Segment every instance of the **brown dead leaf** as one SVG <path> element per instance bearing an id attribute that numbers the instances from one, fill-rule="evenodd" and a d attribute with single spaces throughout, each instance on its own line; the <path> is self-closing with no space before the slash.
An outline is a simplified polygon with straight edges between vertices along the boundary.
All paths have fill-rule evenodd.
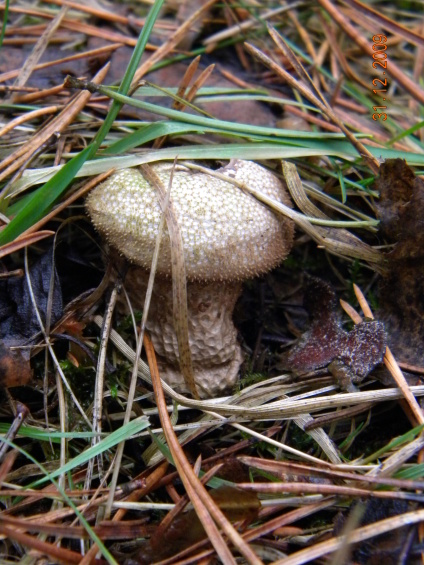
<path id="1" fill-rule="evenodd" d="M 195 511 L 190 510 L 177 516 L 172 522 L 166 531 L 157 537 L 153 535 L 149 544 L 141 550 L 138 557 L 140 563 L 148 563 L 149 555 L 154 555 L 154 560 L 159 561 L 177 553 L 206 538 L 206 533 Z M 260 503 L 256 493 L 249 493 L 233 487 L 224 486 L 209 492 L 212 498 L 225 515 L 231 522 L 238 521 L 250 521 L 256 517 L 260 507 Z"/>
<path id="2" fill-rule="evenodd" d="M 32 378 L 32 373 L 29 360 L 29 354 L 27 355 L 16 349 L 11 349 L 4 344 L 0 342 L 0 386 L 5 387 L 25 386 Z"/>
<path id="3" fill-rule="evenodd" d="M 399 360 L 416 365 L 424 365 L 424 352 L 422 345 L 424 338 L 424 231 L 423 227 L 424 183 L 403 160 L 387 160 L 381 167 L 380 175 L 376 182 L 376 187 L 381 194 L 377 209 L 381 224 L 381 233 L 387 242 L 394 245 L 393 250 L 386 254 L 387 266 L 386 273 L 380 285 L 380 316 L 387 324 L 390 347 Z"/>

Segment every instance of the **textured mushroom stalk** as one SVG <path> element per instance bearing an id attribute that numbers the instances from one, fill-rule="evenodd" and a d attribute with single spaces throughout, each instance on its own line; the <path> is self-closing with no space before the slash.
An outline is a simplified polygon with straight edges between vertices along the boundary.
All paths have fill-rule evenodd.
<path id="1" fill-rule="evenodd" d="M 280 263 L 287 255 L 292 245 L 293 223 L 279 217 L 249 194 L 231 183 L 204 173 L 194 173 L 184 167 L 178 167 L 174 172 L 171 194 L 172 205 L 181 232 L 187 281 L 189 328 L 189 338 L 195 378 L 201 396 L 214 396 L 235 385 L 242 358 L 236 332 L 232 322 L 232 312 L 241 289 L 241 281 L 264 273 Z M 127 169 L 114 174 L 104 183 L 91 192 L 87 200 L 87 208 L 95 226 L 111 245 L 139 268 L 131 267 L 126 280 L 135 307 L 143 307 L 147 277 L 145 273 L 150 267 L 161 214 L 156 191 L 137 169 Z M 154 293 L 149 314 L 148 328 L 160 363 L 161 376 L 171 385 L 182 392 L 187 390 L 180 371 L 177 339 L 173 329 L 170 239 L 167 230 L 163 232 Z M 290 205 L 290 201 L 278 177 L 259 165 L 248 161 L 235 161 L 218 171 L 222 174 L 245 184 L 286 205 Z M 172 165 L 160 164 L 152 167 L 164 186 L 168 186 Z"/>
<path id="2" fill-rule="evenodd" d="M 216 396 L 231 388 L 236 384 L 240 365 L 243 359 L 240 346 L 237 340 L 237 333 L 232 320 L 233 309 L 241 291 L 241 282 L 205 283 L 190 281 L 187 285 L 188 326 L 189 342 L 196 384 L 201 397 L 209 397 Z M 155 349 L 160 375 L 173 389 L 183 393 L 189 392 L 180 371 L 177 338 L 173 327 L 172 283 L 170 279 L 158 277 L 155 282 L 148 320 L 146 325 Z M 148 273 L 143 268 L 132 266 L 126 275 L 125 284 L 127 291 L 132 298 L 132 306 L 136 309 L 143 309 L 145 291 L 147 287 Z"/>

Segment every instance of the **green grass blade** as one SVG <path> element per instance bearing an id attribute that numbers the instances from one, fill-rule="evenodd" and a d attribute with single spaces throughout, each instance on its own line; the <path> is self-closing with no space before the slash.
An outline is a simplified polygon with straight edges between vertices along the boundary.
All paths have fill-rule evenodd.
<path id="1" fill-rule="evenodd" d="M 98 91 L 116 101 L 171 119 L 204 127 L 209 127 L 240 134 L 249 135 L 254 134 L 272 136 L 279 138 L 310 139 L 320 138 L 337 139 L 343 139 L 345 134 L 331 133 L 321 133 L 309 132 L 258 126 L 248 124 L 232 122 L 199 116 L 161 106 L 123 95 L 106 86 L 99 86 Z"/>
<path id="2" fill-rule="evenodd" d="M 27 437 L 39 441 L 44 441 L 48 442 L 59 443 L 62 438 L 65 438 L 69 440 L 80 439 L 90 439 L 94 437 L 99 437 L 99 434 L 94 432 L 63 432 L 48 430 L 44 430 L 30 426 L 20 426 L 18 437 Z M 0 434 L 7 434 L 11 426 L 5 423 L 0 423 Z M 106 434 L 101 434 L 101 436 Z"/>
<path id="3" fill-rule="evenodd" d="M 178 122 L 160 121 L 139 129 L 130 134 L 124 138 L 117 141 L 112 144 L 98 155 L 101 156 L 113 154 L 117 155 L 139 146 L 143 145 L 160 137 L 175 134 L 198 133 L 204 133 L 210 130 L 189 124 L 186 124 Z"/>
<path id="4" fill-rule="evenodd" d="M 418 480 L 424 477 L 424 463 L 417 463 L 419 464 L 414 464 L 410 467 L 405 468 L 400 470 L 394 474 L 394 478 L 403 479 L 414 480 Z"/>
<path id="5" fill-rule="evenodd" d="M 144 52 L 147 42 L 164 1 L 165 0 L 156 0 L 149 13 L 138 40 L 117 94 L 124 95 L 128 92 L 142 56 Z M 93 141 L 93 154 L 98 150 L 101 144 L 114 122 L 122 106 L 122 102 L 118 100 L 114 100 L 111 108 L 105 120 Z"/>
<path id="6" fill-rule="evenodd" d="M 73 501 L 69 498 L 64 489 L 60 486 L 61 485 L 52 478 L 51 481 L 63 499 L 74 512 L 79 521 L 93 541 L 98 546 L 99 550 L 110 565 L 118 565 L 118 563 L 106 547 L 103 542 L 93 530 L 82 513 L 78 509 Z M 9 445 L 12 448 L 18 451 L 39 468 L 44 475 L 49 475 L 48 471 L 30 454 L 19 446 L 4 438 L 3 441 Z"/>
<path id="7" fill-rule="evenodd" d="M 74 458 L 70 460 L 64 465 L 31 485 L 33 488 L 51 480 L 75 468 L 88 462 L 89 460 L 110 449 L 121 442 L 127 440 L 148 427 L 150 424 L 146 417 L 142 416 L 131 421 L 113 432 L 96 444 L 92 446 Z"/>
<path id="8" fill-rule="evenodd" d="M 8 17 L 9 9 L 9 0 L 6 0 L 4 8 L 4 12 L 2 28 L 0 34 L 0 48 L 2 46 L 6 30 Z"/>
<path id="9" fill-rule="evenodd" d="M 393 137 L 389 142 L 390 145 L 406 137 L 424 127 L 424 121 L 421 121 L 404 131 Z M 420 139 L 414 139 L 414 143 L 419 143 L 421 145 L 423 144 L 418 140 Z"/>
<path id="10" fill-rule="evenodd" d="M 135 155 L 111 156 L 86 162 L 76 176 L 79 177 L 96 175 L 112 168 L 120 169 L 138 166 L 142 164 L 165 160 L 184 159 L 237 159 L 257 160 L 276 159 L 299 159 L 306 157 L 324 155 L 333 155 L 349 161 L 358 159 L 358 155 L 350 144 L 342 142 L 331 144 L 327 142 L 321 144 L 321 148 L 309 148 L 305 142 L 305 147 L 293 147 L 283 143 L 241 143 L 205 145 L 197 146 L 196 145 L 172 147 L 147 152 Z M 410 165 L 424 166 L 424 154 L 406 152 L 369 146 L 370 151 L 378 158 L 388 159 L 399 158 L 404 159 Z M 54 175 L 60 167 L 51 167 L 40 170 L 29 171 L 14 183 L 14 190 L 23 190 L 42 182 Z M 372 178 L 366 183 L 366 187 L 373 182 Z"/>
<path id="11" fill-rule="evenodd" d="M 3 230 L 0 234 L 0 245 L 4 245 L 14 239 L 41 219 L 68 186 L 82 166 L 91 154 L 90 145 L 70 161 L 61 169 L 45 184 L 35 192 L 27 201 L 25 206 Z"/>
<path id="12" fill-rule="evenodd" d="M 338 177 L 341 190 L 342 203 L 346 203 L 347 197 L 346 188 L 342 171 L 339 168 L 338 171 Z"/>
<path id="13" fill-rule="evenodd" d="M 112 105 L 104 122 L 90 145 L 70 161 L 52 178 L 42 187 L 36 191 L 26 205 L 5 228 L 0 234 L 0 246 L 11 241 L 43 217 L 57 200 L 66 190 L 75 177 L 75 176 L 87 159 L 93 158 L 112 125 L 121 107 L 122 103 L 118 99 Z M 127 93 L 156 20 L 164 0 L 156 0 L 149 13 L 137 43 L 118 92 L 122 95 Z"/>
<path id="14" fill-rule="evenodd" d="M 262 136 L 264 140 L 288 143 L 290 139 L 293 145 L 328 150 L 334 155 L 346 154 L 354 158 L 358 157 L 356 149 L 346 140 L 344 134 L 307 132 L 251 125 L 208 118 L 185 113 L 121 95 L 108 87 L 100 86 L 98 91 L 116 100 L 170 119 L 203 127 L 215 128 L 230 135 L 240 135 L 252 138 Z M 378 158 L 404 158 L 407 162 L 420 165 L 424 163 L 424 154 L 405 152 L 370 146 L 368 148 L 372 154 Z"/>
<path id="15" fill-rule="evenodd" d="M 148 429 L 150 437 L 166 460 L 174 466 L 176 466 L 175 465 L 171 452 L 166 444 L 154 433 L 149 430 Z"/>
<path id="16" fill-rule="evenodd" d="M 422 432 L 424 428 L 424 424 L 412 429 L 402 435 L 397 437 L 392 440 L 385 446 L 364 459 L 361 464 L 367 464 L 372 462 L 378 459 L 383 455 L 392 450 L 397 448 L 402 445 L 413 440 Z"/>

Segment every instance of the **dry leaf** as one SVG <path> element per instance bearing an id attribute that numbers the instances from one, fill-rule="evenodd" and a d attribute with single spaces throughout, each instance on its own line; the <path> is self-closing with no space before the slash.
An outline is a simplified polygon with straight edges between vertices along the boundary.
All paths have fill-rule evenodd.
<path id="1" fill-rule="evenodd" d="M 300 340 L 283 359 L 283 366 L 298 373 L 312 370 L 327 366 L 343 390 L 351 391 L 355 390 L 355 383 L 361 382 L 377 364 L 382 361 L 386 346 L 386 338 L 383 324 L 377 320 L 363 322 L 354 327 L 349 333 L 343 330 L 339 315 L 336 309 L 336 297 L 335 293 L 329 284 L 317 278 L 308 277 L 304 303 L 312 321 L 310 330 L 305 333 Z"/>
<path id="2" fill-rule="evenodd" d="M 381 224 L 381 233 L 388 243 L 395 244 L 393 250 L 386 255 L 387 269 L 380 286 L 380 308 L 379 317 L 385 321 L 388 331 L 388 338 L 390 347 L 399 360 L 421 366 L 424 362 L 424 352 L 422 345 L 424 338 L 424 231 L 423 227 L 424 183 L 403 160 L 397 159 L 386 161 L 381 167 L 380 175 L 376 182 L 376 187 L 381 194 L 377 209 Z"/>

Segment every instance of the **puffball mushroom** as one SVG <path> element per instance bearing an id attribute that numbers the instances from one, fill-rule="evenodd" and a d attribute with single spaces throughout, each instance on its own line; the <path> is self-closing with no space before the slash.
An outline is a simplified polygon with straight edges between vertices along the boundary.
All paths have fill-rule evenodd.
<path id="1" fill-rule="evenodd" d="M 195 381 L 201 397 L 215 397 L 235 385 L 242 360 L 242 355 L 232 317 L 233 309 L 241 291 L 242 281 L 262 274 L 279 264 L 287 255 L 292 245 L 294 226 L 290 220 L 277 215 L 251 195 L 233 184 L 203 172 L 194 172 L 183 166 L 177 166 L 174 171 L 170 198 L 181 233 L 187 281 L 188 333 Z M 156 190 L 137 169 L 124 169 L 114 174 L 90 193 L 85 204 L 95 226 L 108 242 L 133 264 L 126 275 L 125 284 L 135 308 L 142 308 L 160 220 L 162 214 Z M 160 376 L 176 390 L 187 393 L 187 387 L 179 368 L 178 344 L 173 325 L 170 237 L 165 227 L 162 237 L 154 288 L 147 325 L 157 355 Z M 290 206 L 289 198 L 279 178 L 264 167 L 249 161 L 235 160 L 217 171 L 230 179 L 234 179 L 278 201 Z M 167 189 L 173 164 L 155 164 L 151 167 Z"/>

